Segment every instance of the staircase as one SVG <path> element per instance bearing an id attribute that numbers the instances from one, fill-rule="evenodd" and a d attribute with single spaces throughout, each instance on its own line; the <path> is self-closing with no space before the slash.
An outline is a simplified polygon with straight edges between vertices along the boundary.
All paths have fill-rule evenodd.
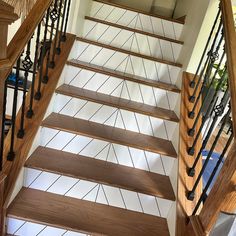
<path id="1" fill-rule="evenodd" d="M 77 38 L 63 72 L 59 83 L 33 146 L 31 154 L 25 164 L 24 173 L 24 186 L 8 208 L 7 232 L 9 235 L 30 236 L 78 235 L 157 236 L 174 235 L 175 201 L 176 184 L 174 167 L 177 163 L 179 110 L 180 90 L 175 84 L 181 76 L 181 64 L 178 59 L 183 43 L 180 39 L 183 26 L 181 22 L 164 18 L 160 18 L 117 5 L 96 0 L 92 4 L 90 14 L 86 17 L 82 36 Z"/>

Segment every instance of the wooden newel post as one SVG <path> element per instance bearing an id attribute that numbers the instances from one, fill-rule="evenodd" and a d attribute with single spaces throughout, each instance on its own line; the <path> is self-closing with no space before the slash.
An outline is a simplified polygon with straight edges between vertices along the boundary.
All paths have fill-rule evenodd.
<path id="1" fill-rule="evenodd" d="M 7 4 L 1 0 L 0 1 L 0 36 L 1 34 L 0 41 L 0 124 L 2 120 L 3 111 L 2 113 L 3 105 L 3 97 L 4 85 L 7 67 L 7 48 L 8 30 L 8 26 L 18 19 L 18 17 L 14 12 L 14 8 L 8 4 Z M 1 133 L 1 124 L 0 126 L 0 135 Z"/>
<path id="2" fill-rule="evenodd" d="M 14 8 L 8 4 L 7 5 L 4 1 L 0 0 L 0 31 L 1 35 L 0 40 L 0 60 L 8 58 L 7 57 L 7 44 L 8 26 L 11 24 L 16 20 L 18 19 L 18 17 L 14 12 Z"/>
<path id="3" fill-rule="evenodd" d="M 236 143 L 234 142 L 228 156 L 225 161 L 222 169 L 218 177 L 214 186 L 209 195 L 199 216 L 199 218 L 203 227 L 204 231 L 208 233 L 212 228 L 216 222 L 220 212 L 222 211 L 226 212 L 231 213 L 235 212 L 236 208 L 236 188 L 235 190 L 236 182 Z"/>
<path id="4" fill-rule="evenodd" d="M 4 85 L 6 78 L 6 70 L 8 69 L 7 62 L 8 61 L 7 56 L 7 48 L 8 26 L 18 19 L 18 17 L 14 12 L 14 8 L 1 0 L 0 1 L 0 54 L 0 134 L 1 134 L 1 130 L 2 124 L 1 125 L 3 114 L 3 103 Z M 6 213 L 4 207 L 4 190 L 5 180 L 6 176 L 4 176 L 0 171 L 0 236 L 6 235 L 5 234 L 5 215 Z"/>

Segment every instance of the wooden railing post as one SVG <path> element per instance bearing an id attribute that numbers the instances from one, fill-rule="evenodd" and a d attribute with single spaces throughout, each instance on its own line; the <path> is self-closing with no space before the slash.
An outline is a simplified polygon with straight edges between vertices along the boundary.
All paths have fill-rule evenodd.
<path id="1" fill-rule="evenodd" d="M 5 180 L 6 176 L 1 176 L 0 183 L 0 207 L 1 211 L 0 218 L 0 236 L 5 235 L 5 217 L 4 202 L 4 194 L 5 184 Z"/>
<path id="2" fill-rule="evenodd" d="M 1 0 L 0 1 L 0 30 L 1 34 L 0 41 L 0 121 L 2 120 L 2 116 L 3 112 L 2 113 L 3 103 L 3 95 L 5 79 L 6 68 L 4 62 L 7 62 L 7 48 L 8 30 L 8 26 L 18 19 L 18 17 L 14 12 L 14 8 Z M 1 124 L 0 126 L 0 135 L 1 133 Z"/>
<path id="3" fill-rule="evenodd" d="M 236 143 L 234 142 L 226 160 L 214 186 L 213 187 L 206 201 L 202 210 L 199 215 L 200 220 L 205 232 L 210 232 L 216 221 L 221 211 L 232 213 L 235 211 L 236 207 L 236 188 L 235 190 L 236 184 Z"/>
<path id="4" fill-rule="evenodd" d="M 1 0 L 0 1 L 0 30 L 1 34 L 0 41 L 0 121 L 2 121 L 3 111 L 3 105 L 4 89 L 6 70 L 8 69 L 6 65 L 7 65 L 7 48 L 8 30 L 8 26 L 14 22 L 18 17 L 14 12 L 14 8 L 7 4 Z M 6 176 L 2 174 L 0 174 L 0 236 L 5 235 L 5 214 L 4 205 L 5 199 L 4 201 L 5 180 Z M 0 124 L 0 135 L 2 131 L 2 124 Z"/>

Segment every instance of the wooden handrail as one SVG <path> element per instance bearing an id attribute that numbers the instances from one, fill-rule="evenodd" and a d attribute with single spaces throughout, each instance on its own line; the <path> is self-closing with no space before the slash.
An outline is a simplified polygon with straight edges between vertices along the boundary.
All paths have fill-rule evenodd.
<path id="1" fill-rule="evenodd" d="M 234 136 L 236 139 L 236 65 L 236 36 L 235 25 L 234 20 L 231 0 L 221 0 L 222 16 L 224 28 L 225 42 L 226 51 L 227 57 L 229 81 L 230 84 L 231 98 L 233 124 Z"/>
<path id="2" fill-rule="evenodd" d="M 193 222 L 198 222 L 199 230 L 201 227 L 204 233 L 194 232 L 198 235 L 207 235 L 211 230 L 216 222 L 220 212 L 225 211 L 223 212 L 234 213 L 236 208 L 236 188 L 235 190 L 236 182 L 236 143 L 235 140 L 225 161 L 221 171 L 201 211 L 198 216 L 192 216 L 191 221 L 192 228 L 194 228 Z M 232 7 L 231 0 L 221 0 L 222 18 L 223 22 L 226 52 L 227 56 L 227 67 L 229 79 L 230 92 L 231 96 L 231 104 L 234 134 L 234 138 L 236 138 L 236 65 L 236 35 L 235 26 Z"/>
<path id="3" fill-rule="evenodd" d="M 7 53 L 7 41 L 8 29 L 8 25 L 9 25 L 15 21 L 18 17 L 14 12 L 14 8 L 7 4 L 1 0 L 0 1 L 0 30 L 1 34 L 0 41 L 0 60 L 1 62 L 1 59 L 6 59 Z M 1 65 L 2 63 L 0 62 L 0 69 L 1 67 L 2 69 Z M 5 62 L 6 64 L 7 60 L 5 60 Z"/>
<path id="4" fill-rule="evenodd" d="M 35 4 L 18 30 L 11 41 L 7 47 L 7 39 L 8 25 L 15 21 L 18 17 L 14 12 L 14 8 L 4 2 L 0 0 L 0 29 L 1 33 L 0 42 L 0 104 L 0 120 L 2 120 L 3 114 L 4 85 L 7 78 L 13 67 L 31 38 L 42 19 L 49 8 L 53 0 L 38 0 Z M 13 186 L 16 180 L 11 178 L 12 176 L 18 174 L 17 170 L 22 168 L 23 164 L 18 160 L 15 162 L 6 162 L 6 154 L 4 151 L 3 166 L 3 170 L 0 174 L 0 235 L 5 235 L 5 229 L 6 209 L 9 199 L 5 196 L 9 196 L 7 188 L 9 183 Z M 7 181 L 1 182 L 2 177 Z M 0 124 L 0 134 L 1 132 L 1 126 Z"/>
<path id="5" fill-rule="evenodd" d="M 216 222 L 220 212 L 222 211 L 226 212 L 231 213 L 236 209 L 236 193 L 235 189 L 236 183 L 236 143 L 234 142 L 232 147 L 225 162 L 219 175 L 199 215 L 200 222 L 203 228 L 206 233 L 209 233 L 212 228 Z"/>
<path id="6" fill-rule="evenodd" d="M 0 64 L 1 68 L 6 68 L 10 69 L 12 68 L 27 44 L 34 32 L 36 28 L 42 19 L 45 13 L 49 7 L 53 0 L 38 0 L 28 15 L 26 19 L 22 24 L 17 32 L 14 36 L 7 48 L 7 56 L 6 60 L 0 60 Z"/>

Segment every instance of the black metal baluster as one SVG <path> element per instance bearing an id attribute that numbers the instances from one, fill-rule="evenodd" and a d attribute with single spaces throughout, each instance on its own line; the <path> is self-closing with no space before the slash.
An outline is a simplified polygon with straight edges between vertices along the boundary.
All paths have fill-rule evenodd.
<path id="1" fill-rule="evenodd" d="M 39 74 L 39 78 L 38 87 L 34 97 L 36 100 L 40 100 L 41 98 L 41 85 L 43 77 L 43 70 L 44 64 L 43 66 L 45 55 L 46 57 L 47 41 L 47 36 L 48 26 L 50 11 L 50 7 L 47 11 L 46 16 L 46 20 L 44 32 L 43 47 L 42 45 L 40 54 L 39 63 L 39 67 L 40 65 Z"/>
<path id="2" fill-rule="evenodd" d="M 64 3 L 63 13 L 62 17 L 62 21 L 60 30 L 58 44 L 56 49 L 56 53 L 59 55 L 61 52 L 61 43 L 63 32 L 63 28 L 65 21 L 66 8 L 67 2 L 69 0 L 65 0 Z"/>
<path id="3" fill-rule="evenodd" d="M 37 62 L 39 54 L 39 44 L 40 38 L 41 26 L 41 22 L 38 26 L 37 30 L 36 43 L 35 53 L 34 60 L 33 72 L 32 81 L 31 89 L 30 100 L 29 110 L 27 112 L 27 118 L 32 118 L 34 114 L 33 107 L 34 92 L 35 86 L 35 82 L 37 66 Z"/>
<path id="4" fill-rule="evenodd" d="M 189 101 L 193 103 L 194 103 L 200 83 L 202 80 L 202 76 L 204 75 L 204 71 L 208 68 L 209 63 L 211 63 L 211 58 L 214 57 L 215 52 L 214 51 L 215 45 L 216 47 L 216 42 L 218 38 L 222 28 L 223 27 L 222 20 L 221 20 L 217 30 L 217 32 L 215 36 L 214 41 L 213 40 L 212 46 L 210 50 L 207 55 L 208 55 L 208 56 L 205 63 L 203 68 L 199 77 L 193 93 L 189 98 Z"/>
<path id="5" fill-rule="evenodd" d="M 46 69 L 45 74 L 42 81 L 43 83 L 47 84 L 49 79 L 48 75 L 49 71 L 50 63 L 50 58 L 52 51 L 51 49 L 52 45 L 53 35 L 54 27 L 55 23 L 58 18 L 58 13 L 57 4 L 58 0 L 54 0 L 54 4 L 53 8 L 50 12 L 51 25 L 51 29 L 49 41 L 47 56 L 46 65 Z"/>
<path id="6" fill-rule="evenodd" d="M 7 158 L 8 161 L 13 161 L 15 156 L 14 150 L 15 132 L 15 123 L 16 119 L 17 105 L 18 91 L 19 73 L 20 69 L 21 55 L 20 57 L 17 61 L 16 76 L 16 80 L 14 90 L 13 102 L 12 117 L 11 137 L 10 149 Z"/>
<path id="7" fill-rule="evenodd" d="M 33 63 L 30 56 L 31 50 L 31 38 L 27 46 L 26 55 L 23 61 L 22 60 L 23 68 L 25 69 L 23 85 L 23 97 L 21 111 L 21 119 L 20 128 L 17 135 L 18 138 L 23 138 L 25 133 L 24 128 L 25 109 L 25 104 L 27 89 L 28 79 L 29 71 L 31 68 L 33 64 Z"/>
<path id="8" fill-rule="evenodd" d="M 1 155 L 0 160 L 0 171 L 2 171 L 3 163 L 3 156 L 4 146 L 5 130 L 6 113 L 6 109 L 7 97 L 7 79 L 4 84 L 3 106 L 2 122 L 1 127 L 2 125 L 1 136 L 1 140 L 0 155 Z"/>
<path id="9" fill-rule="evenodd" d="M 195 147 L 200 136 L 205 123 L 211 112 L 211 109 L 208 108 L 208 109 L 202 120 L 200 127 L 193 142 L 193 144 L 188 150 L 188 154 L 190 155 L 194 155 L 195 149 Z M 213 97 L 210 103 L 209 107 L 212 107 L 213 103 L 214 104 L 217 97 L 217 93 L 224 81 L 224 79 L 227 74 L 227 71 L 226 68 L 221 79 L 216 89 Z M 188 131 L 191 132 L 191 131 L 192 130 Z"/>
<path id="10" fill-rule="evenodd" d="M 59 38 L 59 29 L 61 17 L 60 16 L 61 11 L 62 7 L 63 0 L 60 0 L 58 11 L 58 17 L 56 29 L 55 40 L 54 39 L 53 49 L 52 58 L 50 64 L 50 68 L 54 68 L 55 66 L 55 60 L 56 50 Z"/>
<path id="11" fill-rule="evenodd" d="M 205 161 L 199 174 L 191 191 L 189 191 L 187 195 L 187 199 L 193 201 L 195 196 L 195 192 L 198 185 L 201 180 L 203 174 L 207 166 L 213 152 L 217 144 L 222 132 L 227 121 L 231 112 L 231 108 L 229 108 L 227 113 L 224 118 L 224 121 L 223 121 L 219 130 L 213 143 Z"/>
<path id="12" fill-rule="evenodd" d="M 218 67 L 215 72 L 213 78 L 212 77 L 211 81 L 209 85 L 209 88 L 211 88 L 211 87 L 214 83 L 217 75 L 220 69 L 225 56 L 225 49 L 221 57 Z M 208 95 L 210 91 L 210 89 L 209 89 L 202 102 L 202 104 L 199 112 L 195 120 L 195 123 L 197 123 L 199 118 L 200 118 L 200 116 L 204 107 L 205 102 L 208 97 Z M 191 111 L 190 111 L 188 115 L 189 117 L 189 118 L 193 119 L 195 116 L 195 112 L 197 107 L 198 101 L 196 101 L 196 102 L 193 107 Z M 205 84 L 204 83 L 201 89 L 203 91 L 200 91 L 200 96 L 201 94 L 202 95 Z M 199 99 L 200 99 L 201 96 L 200 97 L 199 95 L 197 100 Z"/>
<path id="13" fill-rule="evenodd" d="M 217 23 L 219 19 L 219 17 L 221 13 L 220 6 L 215 20 L 209 36 L 208 39 L 208 40 L 203 53 L 195 75 L 193 79 L 190 83 L 190 87 L 193 88 L 195 87 L 197 77 L 199 72 L 205 56 L 210 43 L 211 39 Z"/>
<path id="14" fill-rule="evenodd" d="M 205 138 L 204 139 L 201 147 L 195 160 L 193 165 L 188 171 L 188 175 L 192 177 L 195 175 L 195 169 L 199 160 L 201 157 L 202 152 L 205 148 L 214 129 L 216 123 L 218 119 L 218 117 L 223 115 L 225 108 L 230 98 L 230 94 L 228 88 L 225 92 L 223 97 L 219 105 L 218 105 L 214 108 L 214 112 L 215 114 L 213 120 Z"/>
<path id="15" fill-rule="evenodd" d="M 214 103 L 217 96 L 217 92 L 220 88 L 220 87 L 224 81 L 224 79 L 227 74 L 226 65 L 224 71 L 224 72 L 216 89 L 214 93 L 210 103 L 209 106 L 209 107 L 213 107 L 212 106 Z M 198 115 L 194 122 L 194 123 L 191 129 L 189 129 L 188 134 L 188 135 L 193 137 L 194 136 L 196 127 L 201 114 L 202 113 L 198 113 Z M 201 132 L 201 128 L 202 130 L 204 124 L 206 120 L 210 114 L 211 110 L 209 109 L 208 109 L 202 120 L 202 123 L 199 130 L 197 135 L 196 135 L 195 139 L 196 141 L 199 137 L 199 132 Z M 191 155 L 195 154 L 191 152 L 189 154 Z M 196 145 L 195 141 L 194 142 Z"/>
<path id="16" fill-rule="evenodd" d="M 66 40 L 66 36 L 67 28 L 69 17 L 70 10 L 71 0 L 69 0 L 67 8 L 67 11 L 65 24 L 64 31 L 61 39 L 64 43 Z"/>
<path id="17" fill-rule="evenodd" d="M 210 78 L 212 70 L 214 67 L 215 61 L 219 59 L 219 51 L 221 44 L 223 41 L 223 33 L 218 44 L 215 51 L 212 53 L 211 54 L 209 59 L 209 63 L 206 70 L 206 74 L 205 74 L 203 82 L 199 93 L 198 94 L 197 98 L 194 105 L 192 112 L 193 115 L 195 111 L 199 102 L 201 97 L 204 90 L 204 86 L 206 86 L 207 79 Z"/>
<path id="18" fill-rule="evenodd" d="M 200 198 L 197 203 L 193 212 L 192 215 L 195 215 L 197 212 L 201 204 L 204 200 L 206 196 L 208 190 L 218 170 L 223 159 L 231 144 L 234 137 L 232 130 L 232 128 L 231 127 L 231 132 L 232 132 L 227 142 L 225 147 L 218 160 L 211 174 L 203 191 Z"/>

